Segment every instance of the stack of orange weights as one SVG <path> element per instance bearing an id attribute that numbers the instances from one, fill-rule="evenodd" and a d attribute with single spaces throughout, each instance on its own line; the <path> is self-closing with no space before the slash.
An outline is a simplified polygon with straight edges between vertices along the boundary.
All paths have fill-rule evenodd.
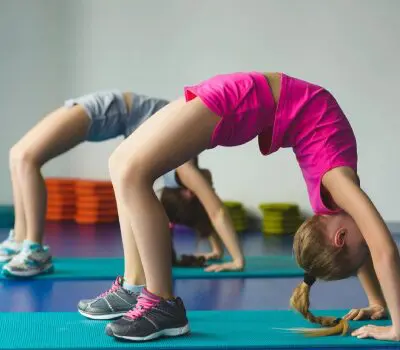
<path id="1" fill-rule="evenodd" d="M 118 220 L 118 215 L 114 192 L 111 182 L 107 181 L 81 180 L 76 182 L 76 212 L 75 221 L 82 224 L 114 222 Z"/>
<path id="2" fill-rule="evenodd" d="M 66 179 L 50 178 L 45 181 L 47 189 L 48 194 L 47 203 L 47 208 L 46 219 L 52 221 L 67 221 L 74 220 L 76 212 L 75 180 L 71 179 Z"/>
<path id="3" fill-rule="evenodd" d="M 52 214 L 53 210 L 50 206 L 50 200 L 48 205 L 47 220 L 73 220 L 81 224 L 110 223 L 118 220 L 118 216 L 116 203 L 113 188 L 111 182 L 107 181 L 87 180 L 47 179 L 46 183 L 49 195 L 48 196 L 50 199 L 50 191 L 55 187 L 54 183 L 58 183 L 58 188 L 62 188 L 61 184 L 68 182 L 72 182 L 72 196 L 70 191 L 68 197 L 65 192 L 63 195 L 66 200 L 62 203 L 58 202 L 58 207 L 68 207 L 68 210 L 64 209 L 65 215 L 56 216 Z"/>

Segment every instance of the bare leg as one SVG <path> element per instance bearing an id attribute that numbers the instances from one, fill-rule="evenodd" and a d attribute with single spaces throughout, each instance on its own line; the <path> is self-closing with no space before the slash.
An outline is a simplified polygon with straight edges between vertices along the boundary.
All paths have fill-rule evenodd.
<path id="1" fill-rule="evenodd" d="M 127 209 L 121 201 L 116 197 L 117 204 L 119 221 L 120 225 L 122 240 L 124 255 L 124 282 L 134 286 L 140 286 L 146 284 L 143 268 L 132 230 Z M 132 93 L 126 92 L 124 94 L 124 99 L 128 112 L 130 112 L 132 108 Z"/>
<path id="2" fill-rule="evenodd" d="M 75 106 L 69 109 L 63 108 L 58 109 L 46 117 L 25 135 L 10 151 L 10 162 L 12 171 L 14 195 L 16 200 L 17 230 L 21 230 L 23 226 L 21 215 L 25 218 L 25 222 L 26 238 L 34 242 L 41 243 L 43 238 L 47 198 L 46 190 L 43 178 L 40 171 L 41 166 L 51 159 L 67 151 L 83 141 L 84 141 L 91 121 L 81 106 Z M 21 208 L 21 197 L 23 205 L 23 214 Z M 22 237 L 22 233 L 18 234 Z"/>
<path id="3" fill-rule="evenodd" d="M 26 237 L 26 222 L 24 210 L 23 205 L 23 200 L 22 195 L 19 184 L 16 167 L 11 160 L 11 151 L 10 153 L 10 172 L 12 185 L 14 206 L 15 216 L 14 231 L 15 237 L 14 237 L 17 242 L 22 242 Z"/>
<path id="4" fill-rule="evenodd" d="M 142 264 L 136 244 L 134 235 L 133 234 L 128 215 L 126 209 L 117 201 L 119 219 L 124 253 L 124 279 L 128 284 L 133 285 L 145 285 L 146 283 L 145 277 Z"/>
<path id="5" fill-rule="evenodd" d="M 141 126 L 115 150 L 109 161 L 111 177 L 117 199 L 125 205 L 144 269 L 148 291 L 168 299 L 173 297 L 171 271 L 171 243 L 167 217 L 163 208 L 152 188 L 155 179 L 168 171 L 177 167 L 200 153 L 209 146 L 209 142 L 213 131 L 220 118 L 206 108 L 200 100 L 196 99 L 188 103 L 181 99 L 166 106 Z"/>

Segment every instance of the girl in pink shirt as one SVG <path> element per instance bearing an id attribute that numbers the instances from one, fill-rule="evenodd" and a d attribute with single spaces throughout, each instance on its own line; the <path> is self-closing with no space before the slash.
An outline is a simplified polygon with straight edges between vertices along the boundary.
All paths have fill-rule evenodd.
<path id="1" fill-rule="evenodd" d="M 185 97 L 167 105 L 142 125 L 118 147 L 110 159 L 110 172 L 119 208 L 123 208 L 129 217 L 138 253 L 142 259 L 147 286 L 133 311 L 124 318 L 108 325 L 108 334 L 133 340 L 151 339 L 163 335 L 180 335 L 190 331 L 182 301 L 174 296 L 172 290 L 170 246 L 168 239 L 168 219 L 152 188 L 154 180 L 207 149 L 219 146 L 239 146 L 257 137 L 261 154 L 268 155 L 286 146 L 293 149 L 305 180 L 311 204 L 316 215 L 304 223 L 295 235 L 294 250 L 297 261 L 306 272 L 304 281 L 294 291 L 291 304 L 309 320 L 327 327 L 316 332 L 321 335 L 346 332 L 348 328 L 347 319 L 380 318 L 385 316 L 386 302 L 394 325 L 386 327 L 365 326 L 352 333 L 356 336 L 400 341 L 400 281 L 399 254 L 390 233 L 375 207 L 360 187 L 357 172 L 357 144 L 352 128 L 334 97 L 325 88 L 279 73 L 261 73 L 253 72 L 220 75 L 185 89 Z M 309 291 L 316 278 L 327 280 L 344 279 L 357 273 L 368 295 L 370 306 L 364 309 L 353 310 L 342 319 L 314 316 L 309 310 Z M 211 210 L 209 216 L 216 230 L 228 214 L 222 209 Z M 239 252 L 234 252 L 230 263 L 225 268 L 234 270 L 243 265 Z M 192 189 L 200 201 L 207 200 L 200 178 L 198 188 Z M 184 170 L 180 176 L 183 182 L 187 180 Z M 168 317 L 163 310 L 168 307 Z M 146 319 L 151 314 L 151 322 Z"/>

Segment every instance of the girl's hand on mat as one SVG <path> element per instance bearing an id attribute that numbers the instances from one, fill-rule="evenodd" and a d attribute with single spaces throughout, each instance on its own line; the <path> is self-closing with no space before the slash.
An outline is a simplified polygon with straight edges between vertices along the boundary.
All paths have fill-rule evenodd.
<path id="1" fill-rule="evenodd" d="M 382 326 L 368 325 L 360 328 L 352 332 L 352 336 L 362 339 L 367 338 L 372 338 L 380 340 L 396 341 L 400 341 L 400 337 L 399 332 L 396 332 L 393 326 Z"/>
<path id="2" fill-rule="evenodd" d="M 353 309 L 348 312 L 344 317 L 344 319 L 349 320 L 354 320 L 354 321 L 370 319 L 373 320 L 386 319 L 388 318 L 388 314 L 386 309 L 383 305 L 373 304 L 375 305 L 370 305 L 369 307 L 358 309 Z"/>
<path id="3" fill-rule="evenodd" d="M 211 252 L 209 253 L 199 253 L 194 256 L 199 257 L 203 257 L 206 261 L 211 260 L 218 260 L 222 258 L 223 254 L 220 252 Z"/>
<path id="4" fill-rule="evenodd" d="M 213 264 L 204 269 L 206 270 L 204 271 L 211 272 L 232 271 L 239 271 L 243 270 L 244 266 L 244 264 L 233 261 L 231 262 L 230 262 L 219 264 Z"/>

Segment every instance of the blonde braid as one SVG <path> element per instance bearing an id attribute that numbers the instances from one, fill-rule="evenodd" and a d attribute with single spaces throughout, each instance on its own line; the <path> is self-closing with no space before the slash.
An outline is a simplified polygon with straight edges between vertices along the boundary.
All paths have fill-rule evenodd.
<path id="1" fill-rule="evenodd" d="M 308 320 L 313 323 L 321 325 L 326 328 L 318 329 L 311 329 L 303 330 L 300 332 L 308 336 L 324 336 L 335 335 L 339 334 L 344 335 L 348 332 L 349 328 L 349 324 L 346 320 L 329 317 L 315 316 L 310 312 L 309 307 L 310 306 L 309 297 L 311 285 L 314 283 L 307 279 L 310 276 L 306 275 L 305 277 L 305 281 L 302 282 L 296 287 L 290 300 L 290 305 L 300 313 Z"/>

